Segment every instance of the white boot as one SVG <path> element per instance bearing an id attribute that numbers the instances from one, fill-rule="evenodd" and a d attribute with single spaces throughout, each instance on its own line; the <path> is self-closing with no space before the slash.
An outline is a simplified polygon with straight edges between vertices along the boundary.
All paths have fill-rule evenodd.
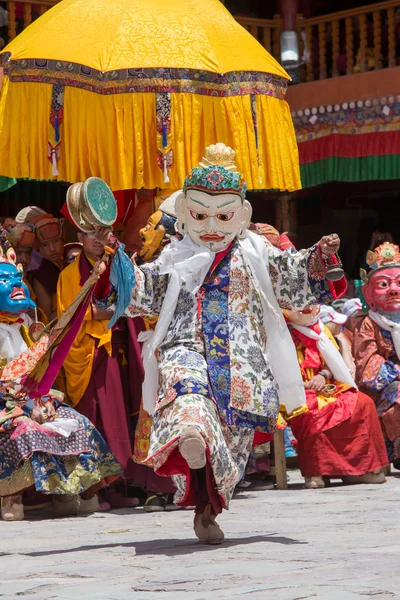
<path id="1" fill-rule="evenodd" d="M 53 509 L 56 516 L 66 516 L 77 515 L 78 511 L 79 497 L 76 495 L 52 495 Z"/>
<path id="2" fill-rule="evenodd" d="M 377 469 L 377 470 L 363 475 L 357 476 L 344 476 L 342 479 L 344 483 L 349 484 L 355 484 L 359 483 L 368 484 L 381 484 L 386 482 L 386 478 L 382 469 Z"/>
<path id="3" fill-rule="evenodd" d="M 1 516 L 4 521 L 22 521 L 24 518 L 24 508 L 22 502 L 22 495 L 17 495 L 13 496 L 9 496 L 1 499 Z"/>
<path id="4" fill-rule="evenodd" d="M 81 514 L 86 514 L 95 512 L 100 510 L 100 506 L 98 498 L 96 494 L 89 499 L 84 499 L 81 497 L 79 498 L 78 513 Z"/>
<path id="5" fill-rule="evenodd" d="M 77 495 L 72 496 L 70 495 L 53 495 L 53 506 L 56 516 L 63 516 L 85 514 L 92 513 L 99 510 L 100 507 L 97 495 L 95 495 L 89 499 L 84 499 Z"/>
<path id="6" fill-rule="evenodd" d="M 325 487 L 325 483 L 322 477 L 320 476 L 314 476 L 312 477 L 304 477 L 305 481 L 304 485 L 306 489 L 314 489 L 323 488 Z"/>
<path id="7" fill-rule="evenodd" d="M 386 482 L 386 478 L 384 473 L 382 469 L 379 469 L 372 472 L 365 474 L 360 477 L 361 483 L 368 484 L 381 484 Z"/>
<path id="8" fill-rule="evenodd" d="M 202 436 L 195 427 L 187 427 L 182 433 L 179 444 L 179 449 L 182 456 L 186 461 L 190 469 L 200 469 L 206 466 L 206 445 Z"/>
<path id="9" fill-rule="evenodd" d="M 216 516 L 209 513 L 212 506 L 208 505 L 205 510 L 204 513 L 195 515 L 194 522 L 194 530 L 197 537 L 201 543 L 213 545 L 222 544 L 225 538 L 223 532 L 216 521 Z"/>

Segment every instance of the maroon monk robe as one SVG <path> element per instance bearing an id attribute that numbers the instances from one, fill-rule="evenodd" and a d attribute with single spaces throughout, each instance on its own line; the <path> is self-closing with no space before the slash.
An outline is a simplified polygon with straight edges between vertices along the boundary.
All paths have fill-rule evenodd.
<path id="1" fill-rule="evenodd" d="M 76 409 L 91 421 L 104 437 L 112 452 L 124 470 L 124 476 L 129 479 L 133 478 L 135 467 L 132 457 L 132 438 L 131 417 L 135 403 L 140 402 L 143 371 L 141 356 L 141 348 L 137 338 L 138 333 L 145 328 L 141 319 L 126 319 L 122 316 L 113 328 L 111 341 L 112 351 L 111 357 L 104 347 L 95 348 L 91 379 L 85 392 Z M 82 286 L 89 276 L 92 267 L 82 251 L 80 256 L 79 265 Z M 101 278 L 95 290 L 95 295 L 101 296 L 104 291 L 104 278 Z"/>

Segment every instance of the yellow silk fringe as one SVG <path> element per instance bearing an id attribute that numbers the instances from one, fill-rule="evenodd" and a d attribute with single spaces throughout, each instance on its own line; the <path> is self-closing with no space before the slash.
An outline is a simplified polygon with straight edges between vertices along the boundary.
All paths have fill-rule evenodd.
<path id="1" fill-rule="evenodd" d="M 61 158 L 57 165 L 59 173 L 58 179 L 70 182 L 82 181 L 91 176 L 102 177 L 113 190 L 139 188 L 181 188 L 186 174 L 203 158 L 205 146 L 221 141 L 236 150 L 238 167 L 250 189 L 272 189 L 293 191 L 301 187 L 297 144 L 289 108 L 286 102 L 266 95 L 257 95 L 258 152 L 256 147 L 250 99 L 249 95 L 220 98 L 183 93 L 171 94 L 171 139 L 173 155 L 173 165 L 168 174 L 171 182 L 164 184 L 164 175 L 157 162 L 156 104 L 155 93 L 120 94 L 105 96 L 66 86 L 64 106 L 63 137 L 61 144 Z M 52 167 L 47 157 L 47 149 L 52 88 L 51 84 L 31 83 L 11 83 L 5 76 L 0 99 L 0 175 L 19 178 L 52 179 Z"/>

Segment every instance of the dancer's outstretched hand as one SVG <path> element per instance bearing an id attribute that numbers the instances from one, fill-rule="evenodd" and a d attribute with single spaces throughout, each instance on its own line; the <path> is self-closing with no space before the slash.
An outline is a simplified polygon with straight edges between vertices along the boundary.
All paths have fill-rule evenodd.
<path id="1" fill-rule="evenodd" d="M 340 240 L 339 236 L 335 233 L 322 237 L 319 243 L 323 254 L 334 254 L 338 252 L 340 247 Z"/>

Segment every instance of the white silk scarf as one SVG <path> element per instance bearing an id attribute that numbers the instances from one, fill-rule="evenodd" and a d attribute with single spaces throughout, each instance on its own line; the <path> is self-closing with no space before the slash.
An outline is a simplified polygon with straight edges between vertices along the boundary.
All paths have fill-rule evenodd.
<path id="1" fill-rule="evenodd" d="M 269 273 L 269 261 L 268 252 L 263 238 L 253 232 L 247 231 L 244 239 L 239 240 L 240 247 L 249 268 L 250 274 L 262 300 L 264 321 L 267 331 L 267 344 L 263 350 L 270 365 L 276 382 L 281 402 L 285 404 L 288 413 L 305 403 L 305 393 L 295 348 L 283 315 L 275 296 Z M 165 338 L 176 308 L 178 297 L 184 281 L 189 292 L 196 294 L 203 282 L 215 258 L 215 253 L 194 243 L 188 235 L 182 241 L 172 240 L 171 244 L 165 248 L 157 261 L 161 264 L 160 273 L 170 275 L 167 291 L 155 330 L 141 333 L 138 339 L 144 342 L 142 351 L 145 373 L 145 379 L 143 385 L 143 407 L 150 414 L 154 414 L 158 389 L 158 368 L 155 352 Z"/>
<path id="2" fill-rule="evenodd" d="M 323 324 L 319 319 L 318 324 L 320 330 L 319 334 L 309 327 L 299 325 L 292 323 L 290 325 L 291 327 L 306 336 L 317 341 L 317 347 L 323 358 L 326 364 L 332 373 L 334 378 L 338 381 L 346 384 L 352 387 L 357 388 L 356 384 L 351 375 L 349 369 L 339 351 L 325 333 Z"/>
<path id="3" fill-rule="evenodd" d="M 386 331 L 390 332 L 393 342 L 397 356 L 400 360 L 400 323 L 397 323 L 391 320 L 377 312 L 370 310 L 368 314 L 372 321 L 373 321 L 380 327 Z"/>

